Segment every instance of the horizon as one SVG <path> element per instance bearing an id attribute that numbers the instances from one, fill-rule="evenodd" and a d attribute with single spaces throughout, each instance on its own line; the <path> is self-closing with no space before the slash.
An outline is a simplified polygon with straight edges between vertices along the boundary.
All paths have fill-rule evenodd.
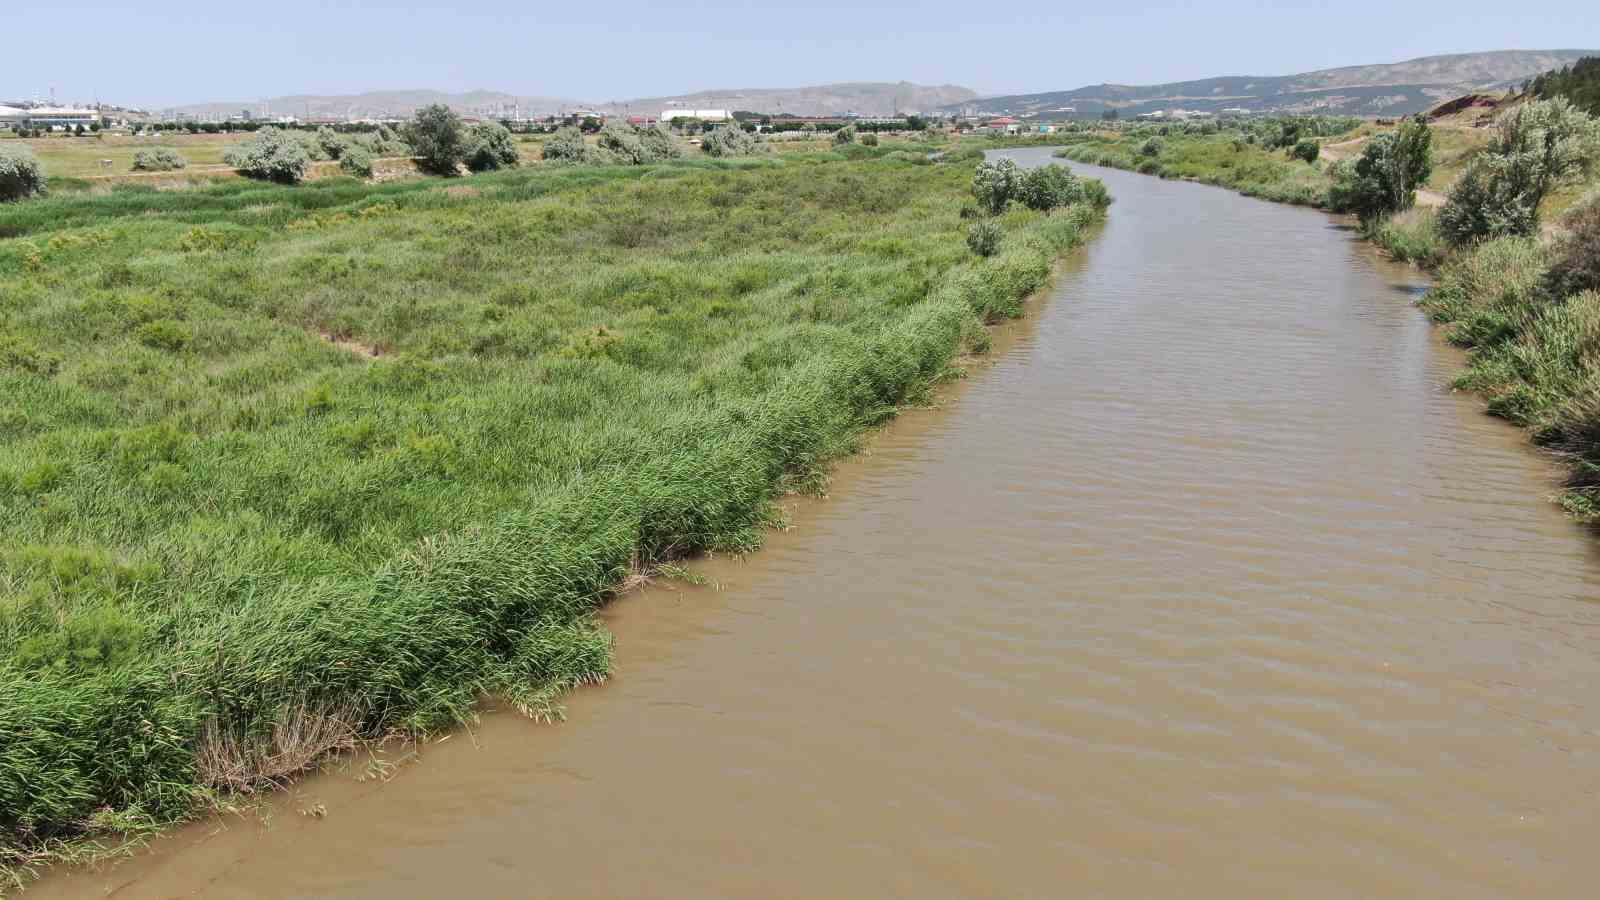
<path id="1" fill-rule="evenodd" d="M 254 10 L 218 10 L 191 0 L 176 0 L 134 10 L 78 0 L 48 8 L 27 8 L 14 15 L 19 33 L 56 27 L 65 16 L 97 25 L 68 52 L 38 44 L 10 48 L 0 67 L 0 90 L 24 99 L 106 103 L 153 110 L 218 103 L 252 103 L 284 96 L 337 96 L 400 90 L 428 90 L 451 94 L 481 91 L 600 104 L 709 91 L 770 90 L 865 82 L 960 86 L 987 97 L 1071 89 L 1094 84 L 1153 85 L 1229 75 L 1270 76 L 1508 49 L 1554 50 L 1600 47 L 1600 22 L 1575 0 L 1546 0 L 1508 10 L 1485 0 L 1391 8 L 1377 0 L 1354 0 L 1331 18 L 1322 6 L 1304 3 L 1273 7 L 1241 0 L 1202 11 L 1160 0 L 1082 14 L 1027 0 L 969 22 L 967 6 L 941 0 L 919 5 L 897 0 L 862 6 L 785 4 L 753 11 L 722 2 L 624 3 L 600 23 L 566 11 L 526 12 L 504 3 L 463 11 L 392 6 L 381 0 L 326 11 L 303 0 L 285 0 L 269 14 Z"/>

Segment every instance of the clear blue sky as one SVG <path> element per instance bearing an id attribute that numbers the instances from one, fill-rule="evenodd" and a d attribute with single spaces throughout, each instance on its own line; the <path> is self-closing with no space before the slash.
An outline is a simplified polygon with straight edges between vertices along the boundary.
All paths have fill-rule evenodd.
<path id="1" fill-rule="evenodd" d="M 450 9 L 426 0 L 274 0 L 246 3 L 187 0 L 14 0 L 0 18 L 0 98 L 43 95 L 53 86 L 60 100 L 93 100 L 154 107 L 199 101 L 242 101 L 295 93 L 333 94 L 392 88 L 487 89 L 598 102 L 730 87 L 786 87 L 837 81 L 894 80 L 967 85 L 984 93 L 1043 91 L 1100 82 L 1151 83 L 1230 74 L 1269 75 L 1454 52 L 1495 49 L 1600 48 L 1598 0 L 1349 0 L 1338 2 L 1223 0 L 1201 3 L 1138 0 L 977 2 L 973 0 L 877 0 L 755 3 L 623 0 L 531 4 L 525 0 L 478 0 Z"/>

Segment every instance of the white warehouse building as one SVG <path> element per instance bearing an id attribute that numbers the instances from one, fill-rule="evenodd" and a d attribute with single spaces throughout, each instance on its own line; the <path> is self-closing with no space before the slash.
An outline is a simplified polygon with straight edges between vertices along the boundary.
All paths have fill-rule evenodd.
<path id="1" fill-rule="evenodd" d="M 35 128 L 72 127 L 79 125 L 88 126 L 100 120 L 100 114 L 96 109 L 66 107 L 42 106 L 22 108 L 7 106 L 0 106 L 0 125 Z"/>
<path id="2" fill-rule="evenodd" d="M 705 122 L 726 122 L 732 120 L 732 115 L 730 111 L 725 109 L 695 109 L 677 108 L 662 111 L 660 118 L 660 122 L 670 122 L 676 119 L 698 119 Z"/>

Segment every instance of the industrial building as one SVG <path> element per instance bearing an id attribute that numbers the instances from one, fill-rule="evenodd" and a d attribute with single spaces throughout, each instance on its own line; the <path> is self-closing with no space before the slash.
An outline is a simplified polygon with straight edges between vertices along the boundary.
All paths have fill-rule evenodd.
<path id="1" fill-rule="evenodd" d="M 11 106 L 0 106 L 0 124 L 16 128 L 71 128 L 79 125 L 88 126 L 101 120 L 101 116 L 98 110 L 86 108 L 47 106 L 17 107 Z"/>

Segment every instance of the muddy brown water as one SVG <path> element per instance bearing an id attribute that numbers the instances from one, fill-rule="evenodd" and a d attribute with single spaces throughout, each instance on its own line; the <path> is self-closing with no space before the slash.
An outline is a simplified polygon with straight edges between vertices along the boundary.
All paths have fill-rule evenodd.
<path id="1" fill-rule="evenodd" d="M 700 565 L 723 588 L 663 587 L 630 595 L 606 613 L 619 641 L 616 679 L 571 697 L 569 722 L 553 727 L 492 713 L 474 730 L 428 746 L 384 783 L 337 772 L 308 780 L 272 804 L 270 820 L 221 818 L 182 830 L 126 863 L 96 871 L 55 872 L 30 893 L 38 897 L 875 897 L 1594 897 L 1600 886 L 1596 841 L 1600 663 L 1600 566 L 1592 541 L 1548 502 L 1555 469 L 1446 383 L 1460 363 L 1411 304 L 1421 277 L 1383 261 L 1330 217 L 1193 185 L 1099 170 L 1117 198 L 1110 221 L 982 371 L 947 395 L 941 409 L 909 413 L 842 470 L 829 499 L 799 504 L 795 527 L 750 559 Z"/>

